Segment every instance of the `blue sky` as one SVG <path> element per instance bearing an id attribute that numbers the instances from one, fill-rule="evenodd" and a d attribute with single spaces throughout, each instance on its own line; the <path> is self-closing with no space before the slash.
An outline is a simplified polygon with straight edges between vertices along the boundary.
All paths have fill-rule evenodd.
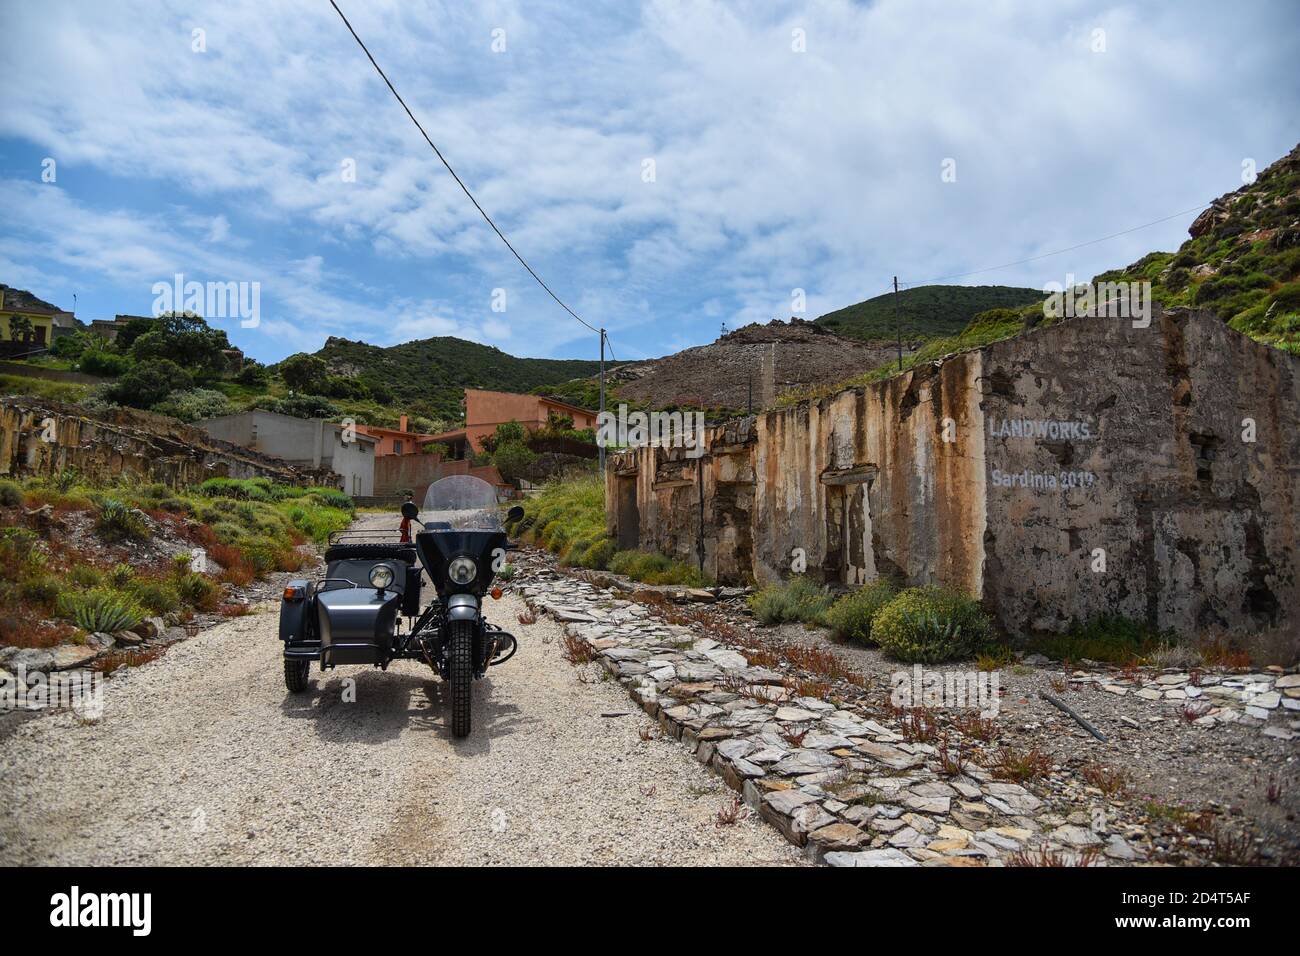
<path id="1" fill-rule="evenodd" d="M 581 316 L 607 327 L 619 358 L 655 356 L 715 339 L 721 326 L 791 316 L 792 289 L 806 290 L 807 319 L 884 291 L 895 273 L 906 283 L 1039 255 L 1185 210 L 1241 185 L 1243 162 L 1263 167 L 1300 141 L 1300 5 L 1293 3 L 904 2 L 726 3 L 451 3 L 343 0 L 339 3 L 452 164 L 530 262 Z M 151 310 L 154 284 L 182 272 L 188 280 L 261 283 L 259 327 L 216 320 L 247 353 L 270 362 L 338 335 L 382 345 L 430 335 L 459 335 L 532 357 L 595 357 L 597 340 L 544 295 L 485 225 L 414 130 L 326 1 L 0 3 L 0 34 L 8 39 L 0 116 L 0 281 L 29 289 L 88 320 Z M 1182 242 L 1193 214 L 1071 253 L 960 280 L 1032 286 L 1088 276 Z M 492 311 L 495 289 L 505 289 L 505 312 Z M 42 181 L 43 160 L 54 159 L 55 181 Z M 955 161 L 956 181 L 943 181 L 944 160 Z M 341 171 L 355 160 L 355 183 Z"/>

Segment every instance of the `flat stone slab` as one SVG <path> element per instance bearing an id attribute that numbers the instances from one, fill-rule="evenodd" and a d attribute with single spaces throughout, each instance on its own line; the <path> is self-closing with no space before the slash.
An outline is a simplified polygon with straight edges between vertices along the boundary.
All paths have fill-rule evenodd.
<path id="1" fill-rule="evenodd" d="M 837 867 L 914 867 L 921 864 L 900 850 L 888 848 L 853 852 L 835 851 L 825 854 L 825 862 L 829 865 Z"/>

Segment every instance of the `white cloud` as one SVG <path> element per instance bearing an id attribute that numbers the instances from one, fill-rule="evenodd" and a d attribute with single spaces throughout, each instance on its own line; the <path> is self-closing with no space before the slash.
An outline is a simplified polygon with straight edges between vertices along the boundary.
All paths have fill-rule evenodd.
<path id="1" fill-rule="evenodd" d="M 1298 93 L 1284 38 L 1300 24 L 1294 3 L 1252 3 L 1250 16 L 1215 2 L 1128 5 L 1101 0 L 956 5 L 930 0 L 742 4 L 661 0 L 598 12 L 584 6 L 384 2 L 342 5 L 443 151 L 521 250 L 562 294 L 633 353 L 658 353 L 669 333 L 697 343 L 714 337 L 720 315 L 732 325 L 789 314 L 789 289 L 807 289 L 810 316 L 885 291 L 893 274 L 908 282 L 1037 255 L 1154 219 L 1236 188 L 1243 156 L 1265 163 L 1293 146 Z M 33 143 L 60 162 L 60 186 L 81 166 L 143 186 L 120 203 L 8 189 L 18 221 L 42 236 L 43 271 L 94 272 L 118 281 L 200 267 L 257 274 L 302 334 L 463 334 L 502 340 L 533 355 L 590 350 L 587 331 L 566 317 L 527 278 L 419 138 L 328 5 L 235 0 L 178 7 L 163 0 L 6 7 L 6 95 L 0 102 L 0 133 Z M 1180 242 L 1186 221 L 1175 221 L 1072 254 L 964 280 L 1039 286 L 1070 271 L 1083 276 Z M 483 313 L 491 287 L 512 287 L 509 327 Z M 0 252 L 30 275 L 33 250 L 2 242 Z M 163 212 L 162 196 L 203 225 L 188 231 Z M 507 53 L 490 52 L 493 28 L 506 29 Z M 207 53 L 190 50 L 193 27 L 206 29 Z M 807 53 L 791 51 L 791 29 L 806 31 Z M 943 159 L 956 160 L 957 182 L 940 181 Z M 1093 29 L 1106 30 L 1106 53 L 1091 52 Z M 641 161 L 655 159 L 657 182 L 642 182 Z M 55 234 L 28 216 L 52 216 L 64 226 Z M 342 160 L 355 159 L 356 182 L 341 176 Z"/>

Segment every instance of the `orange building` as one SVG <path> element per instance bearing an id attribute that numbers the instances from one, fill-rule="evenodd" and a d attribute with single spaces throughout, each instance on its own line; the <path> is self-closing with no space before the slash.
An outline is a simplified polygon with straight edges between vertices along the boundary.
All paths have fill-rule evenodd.
<path id="1" fill-rule="evenodd" d="M 408 416 L 404 414 L 400 416 L 398 429 L 391 429 L 365 425 L 356 425 L 356 432 L 377 439 L 374 453 L 377 458 L 384 456 L 421 454 L 425 445 L 437 437 L 408 431 Z"/>
<path id="2" fill-rule="evenodd" d="M 596 413 L 567 403 L 543 396 L 519 394 L 477 389 L 464 389 L 465 427 L 423 438 L 449 446 L 451 458 L 464 458 L 472 450 L 476 452 L 483 450 L 482 440 L 495 432 L 497 426 L 515 420 L 532 432 L 545 426 L 554 418 L 572 418 L 572 428 L 579 430 L 596 428 Z"/>

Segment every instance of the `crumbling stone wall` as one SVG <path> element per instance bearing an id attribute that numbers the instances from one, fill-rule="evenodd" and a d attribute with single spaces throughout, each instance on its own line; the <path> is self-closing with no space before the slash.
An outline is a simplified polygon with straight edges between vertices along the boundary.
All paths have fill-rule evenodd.
<path id="1" fill-rule="evenodd" d="M 816 402 L 773 410 L 711 430 L 701 468 L 680 449 L 641 448 L 614 456 L 607 477 L 608 524 L 620 545 L 652 548 L 693 561 L 702 536 L 706 570 L 729 582 L 786 578 L 801 555 L 806 573 L 819 581 L 855 584 L 886 574 L 910 584 L 943 583 L 978 595 L 1011 633 L 1062 630 L 1075 620 L 1113 612 L 1188 634 L 1215 627 L 1249 630 L 1297 625 L 1297 515 L 1300 511 L 1300 359 L 1242 337 L 1209 313 L 1156 313 L 1148 329 L 1108 318 L 1069 320 Z M 701 518 L 699 474 L 703 476 L 704 506 Z"/>
<path id="2" fill-rule="evenodd" d="M 986 495 L 984 597 L 1001 618 L 1029 630 L 1062 630 L 1071 620 L 1112 612 L 1192 635 L 1219 628 L 1259 630 L 1297 621 L 1297 521 L 1300 514 L 1300 360 L 1238 334 L 1208 313 L 1158 313 L 1146 329 L 1123 320 L 1080 319 L 990 346 L 981 352 L 988 486 Z M 1046 438 L 1002 436 L 1016 420 L 1075 423 Z M 1005 476 L 1058 476 L 1056 489 L 1006 485 Z"/>
<path id="3" fill-rule="evenodd" d="M 18 396 L 0 399 L 0 474 L 17 477 L 56 474 L 72 468 L 94 480 L 111 480 L 125 475 L 178 487 L 197 483 L 212 477 L 265 477 L 287 484 L 338 486 L 338 476 L 327 470 L 300 470 L 280 460 L 208 436 L 204 431 L 162 416 L 126 409 L 111 409 L 91 415 L 79 406 Z"/>

